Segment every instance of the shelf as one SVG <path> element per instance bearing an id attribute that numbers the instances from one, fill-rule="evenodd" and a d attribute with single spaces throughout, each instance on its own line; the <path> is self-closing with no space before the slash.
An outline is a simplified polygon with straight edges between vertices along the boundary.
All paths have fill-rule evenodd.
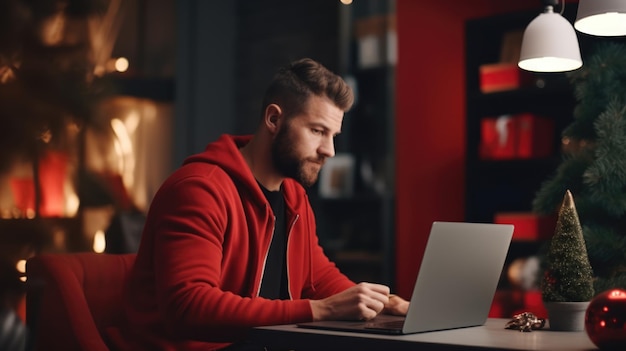
<path id="1" fill-rule="evenodd" d="M 524 29 L 531 20 L 537 16 L 537 12 L 521 12 L 471 20 L 466 23 L 466 160 L 466 220 L 472 222 L 493 222 L 496 214 L 507 212 L 532 213 L 532 203 L 542 183 L 552 175 L 561 161 L 561 132 L 571 122 L 576 101 L 573 89 L 566 73 L 532 73 L 531 83 L 516 89 L 485 93 L 480 91 L 480 66 L 498 62 L 504 33 Z M 500 317 L 511 317 L 513 313 L 525 311 L 543 313 L 541 304 L 537 302 L 537 293 L 525 291 L 519 286 L 512 283 L 507 276 L 510 265 L 540 253 L 545 246 L 546 239 L 512 240 L 491 313 L 496 314 Z M 515 155 L 521 147 L 515 140 L 506 139 L 508 148 L 493 148 L 493 140 L 510 135 L 520 135 L 536 137 L 531 142 L 541 145 L 544 157 L 524 159 L 482 159 L 485 150 L 497 155 Z M 526 134 L 519 133 L 520 124 L 505 124 L 507 133 L 514 134 L 505 134 L 485 118 L 517 114 L 529 114 L 551 120 L 552 124 L 535 124 L 536 129 Z M 575 16 L 576 6 L 568 6 L 564 15 L 568 18 Z M 489 132 L 488 137 L 481 143 L 482 128 Z M 481 151 L 481 144 L 492 148 Z M 546 126 L 553 128 L 552 133 L 548 131 Z M 547 146 L 552 146 L 551 154 Z"/>
<path id="2" fill-rule="evenodd" d="M 466 221 L 492 221 L 496 212 L 531 211 L 533 199 L 540 186 L 556 169 L 561 159 L 561 132 L 573 117 L 573 110 L 576 102 L 572 87 L 565 73 L 532 73 L 534 84 L 510 90 L 485 93 L 480 91 L 479 74 L 481 65 L 498 62 L 504 33 L 523 29 L 532 18 L 536 17 L 536 13 L 530 11 L 493 16 L 488 18 L 470 20 L 466 24 L 466 54 L 467 90 L 466 111 L 467 127 L 466 150 Z M 489 159 L 481 158 L 481 125 L 485 118 L 527 113 L 551 120 L 553 130 L 550 155 L 545 152 L 550 141 L 546 140 L 542 142 L 545 157 L 517 159 L 513 158 L 501 159 Z M 575 14 L 575 9 L 568 9 L 567 15 Z M 544 138 L 550 134 L 542 133 Z"/>
<path id="3" fill-rule="evenodd" d="M 475 92 L 468 95 L 468 103 L 474 108 L 486 110 L 496 110 L 493 105 L 503 112 L 516 112 L 511 110 L 521 110 L 525 111 L 542 110 L 558 104 L 562 99 L 570 102 L 574 102 L 574 97 L 572 89 L 564 86 L 559 87 L 529 88 L 522 88 L 514 90 L 486 93 Z"/>
<path id="4" fill-rule="evenodd" d="M 520 158 L 500 159 L 479 159 L 478 163 L 483 171 L 488 171 L 501 169 L 520 170 L 531 168 L 539 168 L 554 167 L 559 164 L 559 159 L 556 157 L 544 157 L 542 158 L 530 158 L 524 159 Z"/>

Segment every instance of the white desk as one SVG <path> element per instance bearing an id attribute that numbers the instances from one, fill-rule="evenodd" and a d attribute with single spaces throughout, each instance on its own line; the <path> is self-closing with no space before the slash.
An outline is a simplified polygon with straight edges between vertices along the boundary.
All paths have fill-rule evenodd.
<path id="1" fill-rule="evenodd" d="M 439 350 L 455 351 L 466 350 L 536 350 L 557 351 L 561 350 L 584 351 L 597 349 L 588 337 L 585 331 L 579 332 L 563 332 L 551 331 L 547 328 L 530 332 L 523 332 L 503 328 L 509 319 L 489 319 L 484 326 L 398 336 L 381 335 L 358 333 L 314 330 L 299 328 L 294 325 L 271 326 L 255 328 L 251 331 L 250 340 L 255 344 L 266 346 L 268 350 L 294 350 L 298 351 L 317 350 L 327 351 L 332 350 Z"/>

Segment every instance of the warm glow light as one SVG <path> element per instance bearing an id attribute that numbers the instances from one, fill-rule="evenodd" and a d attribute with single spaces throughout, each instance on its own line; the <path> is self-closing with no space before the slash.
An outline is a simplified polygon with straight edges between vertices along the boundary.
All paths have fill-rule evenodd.
<path id="1" fill-rule="evenodd" d="M 122 153 L 125 154 L 132 153 L 132 143 L 128 132 L 125 124 L 121 120 L 117 118 L 113 118 L 111 121 L 111 125 L 120 143 Z"/>
<path id="2" fill-rule="evenodd" d="M 622 0 L 579 0 L 576 19 L 574 26 L 580 32 L 596 36 L 621 36 L 626 35 L 626 1 Z"/>
<path id="3" fill-rule="evenodd" d="M 123 149 L 119 140 L 117 138 L 112 141 L 113 143 L 114 154 L 118 156 L 117 159 L 117 169 L 119 170 L 119 174 L 124 172 L 124 168 Z"/>
<path id="4" fill-rule="evenodd" d="M 52 133 L 50 130 L 46 130 L 40 135 L 40 139 L 45 143 L 49 143 L 51 141 L 52 137 Z"/>
<path id="5" fill-rule="evenodd" d="M 591 16 L 580 20 L 575 23 L 575 28 L 584 33 L 601 36 L 619 36 L 626 35 L 626 14 L 614 12 Z"/>
<path id="6" fill-rule="evenodd" d="M 26 218 L 31 219 L 35 218 L 35 213 L 34 209 L 28 208 L 27 210 L 26 208 L 25 214 Z"/>
<path id="7" fill-rule="evenodd" d="M 133 168 L 135 164 L 132 141 L 126 125 L 119 119 L 115 118 L 111 120 L 111 125 L 116 137 L 114 144 L 119 157 L 120 169 L 125 185 L 132 188 L 134 181 Z M 132 112 L 127 119 L 132 119 L 138 112 Z"/>
<path id="8" fill-rule="evenodd" d="M 16 265 L 16 269 L 21 273 L 25 273 L 26 271 L 26 260 L 22 259 L 23 260 L 19 260 Z"/>
<path id="9" fill-rule="evenodd" d="M 93 72 L 95 76 L 102 77 L 106 72 L 106 67 L 103 65 L 96 65 L 94 68 L 94 72 Z"/>
<path id="10" fill-rule="evenodd" d="M 583 65 L 581 61 L 571 59 L 555 57 L 539 57 L 535 58 L 527 59 L 519 62 L 519 67 L 526 70 L 530 71 L 541 72 L 550 72 L 571 71 L 579 68 Z"/>
<path id="11" fill-rule="evenodd" d="M 126 72 L 129 67 L 129 63 L 128 59 L 124 58 L 125 57 L 121 57 L 115 60 L 115 69 L 119 72 Z"/>
<path id="12" fill-rule="evenodd" d="M 47 18 L 42 21 L 41 30 L 41 40 L 45 45 L 49 46 L 60 45 L 64 38 L 64 33 L 66 28 L 67 22 L 65 14 L 61 10 L 55 14 Z"/>
<path id="13" fill-rule="evenodd" d="M 26 260 L 22 259 L 23 260 L 19 260 L 16 265 L 16 268 L 20 273 L 25 274 L 26 272 Z M 25 282 L 27 277 L 25 275 L 21 275 L 19 279 L 24 282 Z"/>
<path id="14" fill-rule="evenodd" d="M 349 5 L 352 4 L 353 1 L 351 0 L 340 0 L 341 3 L 345 5 Z"/>
<path id="15" fill-rule="evenodd" d="M 140 114 L 134 111 L 130 113 L 129 113 L 124 122 L 125 127 L 129 136 L 135 134 L 136 131 L 140 121 Z"/>
<path id="16" fill-rule="evenodd" d="M 103 253 L 106 247 L 106 243 L 105 234 L 102 230 L 98 230 L 95 234 L 94 236 L 93 243 L 93 251 L 97 253 Z"/>
<path id="17" fill-rule="evenodd" d="M 6 66 L 2 66 L 1 68 L 0 66 L 0 84 L 4 84 L 13 81 L 16 77 L 15 72 L 13 67 Z"/>
<path id="18" fill-rule="evenodd" d="M 75 215 L 78 211 L 80 203 L 80 200 L 76 193 L 72 191 L 67 191 L 65 195 L 66 201 L 66 211 L 67 213 L 70 217 Z"/>

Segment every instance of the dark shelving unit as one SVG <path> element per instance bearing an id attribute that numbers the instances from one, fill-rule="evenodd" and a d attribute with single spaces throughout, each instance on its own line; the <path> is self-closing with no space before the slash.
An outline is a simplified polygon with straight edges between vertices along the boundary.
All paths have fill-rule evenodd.
<path id="1" fill-rule="evenodd" d="M 500 57 L 504 34 L 516 31 L 523 31 L 530 22 L 540 13 L 541 9 L 534 11 L 520 12 L 470 20 L 466 22 L 466 121 L 467 125 L 465 220 L 471 222 L 493 223 L 496 214 L 502 212 L 531 212 L 533 200 L 542 183 L 551 176 L 562 159 L 561 152 L 561 133 L 572 120 L 576 102 L 573 90 L 566 73 L 531 73 L 530 83 L 519 88 L 503 91 L 485 93 L 480 90 L 480 65 L 497 63 Z M 483 118 L 518 114 L 528 113 L 550 119 L 553 123 L 552 153 L 541 157 L 500 159 L 483 159 L 480 154 L 481 132 L 481 122 Z M 517 287 L 512 286 L 507 278 L 507 271 L 510 264 L 517 259 L 536 255 L 541 249 L 545 241 L 539 240 L 514 241 L 511 245 L 498 290 L 499 294 L 504 294 L 505 298 L 525 293 Z M 563 15 L 570 20 L 575 16 L 576 6 L 568 4 Z M 514 306 L 512 301 L 510 306 L 506 306 L 501 317 L 510 317 L 510 313 L 525 306 Z"/>

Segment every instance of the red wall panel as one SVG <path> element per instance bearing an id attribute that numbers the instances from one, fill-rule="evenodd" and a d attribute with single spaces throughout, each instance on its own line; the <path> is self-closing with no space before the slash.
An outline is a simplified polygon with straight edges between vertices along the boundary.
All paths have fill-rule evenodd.
<path id="1" fill-rule="evenodd" d="M 410 296 L 432 221 L 460 221 L 464 220 L 465 128 L 465 71 L 464 26 L 467 19 L 481 17 L 518 10 L 537 8 L 537 14 L 541 13 L 541 3 L 536 0 L 522 0 L 513 2 L 489 0 L 430 2 L 407 0 L 396 0 L 398 43 L 396 94 L 396 292 L 406 298 Z"/>

